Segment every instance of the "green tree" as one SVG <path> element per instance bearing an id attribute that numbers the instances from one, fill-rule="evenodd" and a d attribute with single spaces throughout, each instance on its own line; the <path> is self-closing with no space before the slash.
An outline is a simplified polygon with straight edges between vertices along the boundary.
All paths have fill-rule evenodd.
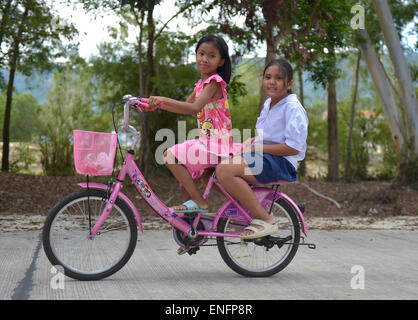
<path id="1" fill-rule="evenodd" d="M 102 44 L 99 49 L 99 55 L 90 60 L 90 69 L 94 79 L 95 104 L 102 110 L 108 112 L 113 104 L 120 103 L 122 95 L 128 92 L 138 94 L 138 66 L 135 46 L 126 44 L 122 45 L 123 41 L 112 44 Z M 186 51 L 189 46 L 189 37 L 182 38 L 179 33 L 163 32 L 156 42 L 155 53 L 155 71 L 153 81 L 155 94 L 167 96 L 180 100 L 186 99 L 193 89 L 193 85 L 200 75 L 193 64 L 184 63 Z M 149 124 L 149 136 L 154 137 L 157 131 L 162 128 L 168 128 L 177 133 L 177 120 L 187 120 L 191 117 L 157 110 L 153 113 L 148 113 L 147 120 Z M 149 144 L 151 155 L 161 142 L 150 140 Z M 151 168 L 154 159 L 149 160 Z M 121 47 L 125 48 L 122 52 L 117 49 Z M 195 121 L 191 121 L 189 125 L 195 125 Z"/>
<path id="2" fill-rule="evenodd" d="M 351 15 L 350 11 L 353 1 L 338 2 L 332 1 L 321 1 L 318 11 L 319 18 L 318 23 L 317 32 L 306 39 L 304 44 L 308 51 L 313 52 L 314 58 L 309 60 L 306 66 L 311 73 L 313 81 L 327 89 L 328 93 L 328 119 L 327 123 L 328 133 L 328 171 L 327 180 L 336 182 L 339 178 L 339 151 L 337 97 L 336 86 L 336 81 L 340 74 L 337 65 L 337 56 L 336 51 L 352 45 L 352 37 L 353 31 L 350 26 Z"/>
<path id="3" fill-rule="evenodd" d="M 199 5 L 205 5 L 201 1 L 193 0 L 182 0 L 176 2 L 178 9 L 169 19 L 161 24 L 155 21 L 154 14 L 156 8 L 163 0 L 105 0 L 99 1 L 85 0 L 81 0 L 87 10 L 96 9 L 101 5 L 125 14 L 121 16 L 126 18 L 125 7 L 129 8 L 133 18 L 128 18 L 128 22 L 132 23 L 139 28 L 137 52 L 138 66 L 138 95 L 143 96 L 149 96 L 156 93 L 154 88 L 155 62 L 155 50 L 156 42 L 163 32 L 167 27 L 168 23 L 181 14 Z M 149 113 L 140 113 L 139 117 L 142 138 L 140 143 L 139 166 L 144 173 L 146 173 L 148 163 L 150 160 L 149 129 L 150 131 L 149 117 Z M 146 58 L 145 64 L 143 59 L 144 55 Z"/>
<path id="4" fill-rule="evenodd" d="M 51 90 L 48 99 L 48 105 L 41 108 L 39 134 L 37 140 L 40 148 L 41 156 L 41 163 L 46 175 L 71 175 L 74 173 L 72 135 L 72 130 L 77 129 L 82 130 L 112 132 L 112 125 L 111 114 L 108 112 L 101 112 L 94 102 L 94 93 L 93 76 L 90 72 L 89 68 L 77 68 L 69 67 L 57 72 L 53 76 L 54 86 Z"/>
<path id="5" fill-rule="evenodd" d="M 220 24 L 221 31 L 229 35 L 235 41 L 243 46 L 247 52 L 255 48 L 256 42 L 262 42 L 266 44 L 266 52 L 265 65 L 273 59 L 279 54 L 278 50 L 280 41 L 286 36 L 294 23 L 291 19 L 291 12 L 296 8 L 297 0 L 284 1 L 268 0 L 245 0 L 241 1 L 231 0 L 213 0 L 213 6 L 219 8 L 220 16 L 219 15 L 220 23 L 218 20 L 211 22 L 216 25 Z M 262 109 L 266 96 L 261 88 L 260 93 L 259 111 Z M 244 25 L 237 25 L 233 21 L 240 16 L 246 19 Z"/>
<path id="6" fill-rule="evenodd" d="M 39 121 L 39 117 L 40 107 L 34 97 L 28 93 L 18 93 L 14 96 L 11 115 L 10 132 L 11 130 L 10 141 L 31 142 L 33 136 L 37 135 L 37 128 Z M 0 95 L 0 118 L 4 118 L 4 108 L 6 100 L 6 95 Z M 2 134 L 3 129 L 0 125 L 0 131 Z"/>
<path id="7" fill-rule="evenodd" d="M 59 29 L 55 28 L 56 24 L 51 23 L 54 17 L 50 9 L 45 2 L 26 0 L 12 5 L 2 34 L 3 43 L 6 43 L 6 53 L 4 57 L 4 63 L 7 63 L 9 71 L 3 127 L 3 140 L 2 171 L 8 171 L 9 166 L 10 121 L 13 95 L 15 74 L 17 70 L 21 71 L 24 75 L 30 75 L 33 70 L 40 70 L 51 69 L 53 65 L 53 60 L 63 55 L 65 51 L 62 42 L 62 37 L 69 39 L 75 34 L 74 26 L 61 24 Z"/>
<path id="8" fill-rule="evenodd" d="M 392 13 L 387 0 L 372 1 L 378 18 L 379 24 L 384 36 L 385 42 L 387 46 L 399 85 L 399 90 L 402 109 L 404 113 L 405 124 L 410 153 L 406 170 L 407 172 L 409 166 L 417 166 L 418 162 L 418 105 L 415 90 L 412 83 L 411 74 L 402 48 L 400 42 L 398 34 L 394 24 Z M 407 174 L 403 177 L 399 177 L 403 182 L 411 179 Z M 415 0 L 414 5 L 415 9 L 418 9 L 418 5 Z M 418 180 L 418 173 L 415 173 L 414 179 Z"/>
<path id="9" fill-rule="evenodd" d="M 402 183 L 407 183 L 411 180 L 418 180 L 417 175 L 408 174 L 408 168 L 416 166 L 418 162 L 417 147 L 417 124 L 418 109 L 415 93 L 411 83 L 411 75 L 403 56 L 403 50 L 400 46 L 400 32 L 407 23 L 414 20 L 417 9 L 417 1 L 385 1 L 373 2 L 373 7 L 371 1 L 363 1 L 362 4 L 365 8 L 366 16 L 366 28 L 357 31 L 357 39 L 358 45 L 367 64 L 368 69 L 372 78 L 381 104 L 392 135 L 398 157 L 398 165 L 397 180 Z M 394 77 L 389 77 L 379 56 L 385 43 L 387 45 L 395 71 Z M 392 82 L 396 76 L 398 81 L 397 85 Z M 399 104 L 397 102 L 395 97 L 399 97 Z"/>
<path id="10" fill-rule="evenodd" d="M 0 7 L 2 8 L 1 12 L 0 33 L 0 48 L 4 47 L 3 46 L 3 40 L 8 40 L 8 38 L 6 34 L 6 27 L 9 23 L 9 17 L 11 13 L 12 6 L 12 0 L 0 0 Z M 0 69 L 3 69 L 4 65 L 4 59 L 5 61 L 3 50 L 0 50 Z M 0 90 L 2 90 L 5 85 L 5 82 L 2 74 L 0 74 Z"/>
<path id="11" fill-rule="evenodd" d="M 255 35 L 256 40 L 266 42 L 266 63 L 278 55 L 283 55 L 288 59 L 297 63 L 299 70 L 305 64 L 312 73 L 314 81 L 328 89 L 328 114 L 329 170 L 328 179 L 334 181 L 338 180 L 338 129 L 337 104 L 335 82 L 338 77 L 338 71 L 336 67 L 336 51 L 350 45 L 352 32 L 350 25 L 351 14 L 350 9 L 355 1 L 321 1 L 293 0 L 287 1 L 253 0 L 237 1 L 232 0 L 228 1 L 214 1 L 220 8 L 223 29 L 236 38 L 247 38 L 248 47 L 252 46 L 252 39 L 251 33 Z M 231 22 L 235 16 L 243 16 L 245 20 L 245 27 L 240 27 Z M 266 97 L 262 93 L 259 108 L 261 108 Z"/>

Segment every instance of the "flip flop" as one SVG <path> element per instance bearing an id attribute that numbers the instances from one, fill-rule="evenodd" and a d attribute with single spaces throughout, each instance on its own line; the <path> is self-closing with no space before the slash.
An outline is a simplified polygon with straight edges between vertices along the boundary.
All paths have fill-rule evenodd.
<path id="1" fill-rule="evenodd" d="M 174 212 L 179 213 L 185 213 L 198 212 L 207 213 L 208 211 L 208 209 L 202 209 L 192 200 L 191 200 L 184 202 L 182 205 L 186 207 L 186 209 L 178 209 L 180 210 L 174 209 Z"/>
<path id="2" fill-rule="evenodd" d="M 244 230 L 248 230 L 253 232 L 252 234 L 240 236 L 241 239 L 254 239 L 270 235 L 275 233 L 278 231 L 278 227 L 275 223 L 271 224 L 259 219 L 253 219 L 251 223 L 253 225 L 263 226 L 263 229 L 258 229 L 252 226 L 248 226 L 244 228 Z"/>

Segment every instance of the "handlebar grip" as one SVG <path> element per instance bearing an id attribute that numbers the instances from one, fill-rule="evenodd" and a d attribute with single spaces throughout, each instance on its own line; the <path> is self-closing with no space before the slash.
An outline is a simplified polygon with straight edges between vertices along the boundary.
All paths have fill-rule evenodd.
<path id="1" fill-rule="evenodd" d="M 151 108 L 148 103 L 148 98 L 135 97 L 129 96 L 124 96 L 128 98 L 130 107 L 133 107 L 139 111 L 143 112 L 146 108 L 147 111 L 154 111 L 157 109 L 153 107 Z M 162 108 L 163 104 L 164 103 L 161 103 L 156 106 L 158 108 Z"/>
<path id="2" fill-rule="evenodd" d="M 149 107 L 146 104 L 141 101 L 141 98 L 134 98 L 129 100 L 129 106 L 134 108 L 142 112 L 145 108 Z"/>
<path id="3" fill-rule="evenodd" d="M 132 99 L 131 101 L 130 99 L 130 103 L 129 101 L 130 106 L 137 108 L 141 103 L 140 100 L 136 99 Z"/>

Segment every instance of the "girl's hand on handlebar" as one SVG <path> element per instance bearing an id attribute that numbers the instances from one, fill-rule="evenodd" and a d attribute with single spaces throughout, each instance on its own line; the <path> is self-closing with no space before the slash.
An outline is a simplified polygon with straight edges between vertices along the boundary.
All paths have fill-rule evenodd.
<path id="1" fill-rule="evenodd" d="M 142 99 L 138 99 L 134 98 L 129 101 L 130 106 L 142 112 L 147 106 L 148 105 L 140 100 Z"/>
<path id="2" fill-rule="evenodd" d="M 145 111 L 154 111 L 157 109 L 153 107 L 151 107 L 148 103 L 148 99 L 146 98 L 139 98 L 137 99 L 135 98 L 130 100 L 130 106 L 142 112 Z"/>
<path id="3" fill-rule="evenodd" d="M 161 108 L 163 104 L 163 102 L 162 97 L 156 96 L 150 96 L 147 102 L 149 107 L 154 109 L 155 111 L 155 108 Z"/>
<path id="4" fill-rule="evenodd" d="M 142 103 L 142 109 L 145 111 L 154 111 L 157 109 L 155 108 L 150 106 L 148 102 L 148 99 L 144 98 L 141 99 Z"/>

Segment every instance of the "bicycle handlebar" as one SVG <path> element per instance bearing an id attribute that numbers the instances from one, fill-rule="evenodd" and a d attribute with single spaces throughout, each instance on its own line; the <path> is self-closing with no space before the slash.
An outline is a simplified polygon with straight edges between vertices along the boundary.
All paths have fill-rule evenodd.
<path id="1" fill-rule="evenodd" d="M 129 94 L 123 96 L 124 108 L 124 118 L 122 130 L 124 131 L 128 130 L 135 134 L 138 134 L 137 130 L 133 127 L 129 125 L 130 112 L 130 108 L 134 108 L 141 112 L 145 110 L 150 111 L 155 111 L 156 109 L 149 106 L 148 102 L 148 98 L 136 97 L 133 96 Z M 161 103 L 157 105 L 157 109 L 162 107 L 162 103 Z"/>

